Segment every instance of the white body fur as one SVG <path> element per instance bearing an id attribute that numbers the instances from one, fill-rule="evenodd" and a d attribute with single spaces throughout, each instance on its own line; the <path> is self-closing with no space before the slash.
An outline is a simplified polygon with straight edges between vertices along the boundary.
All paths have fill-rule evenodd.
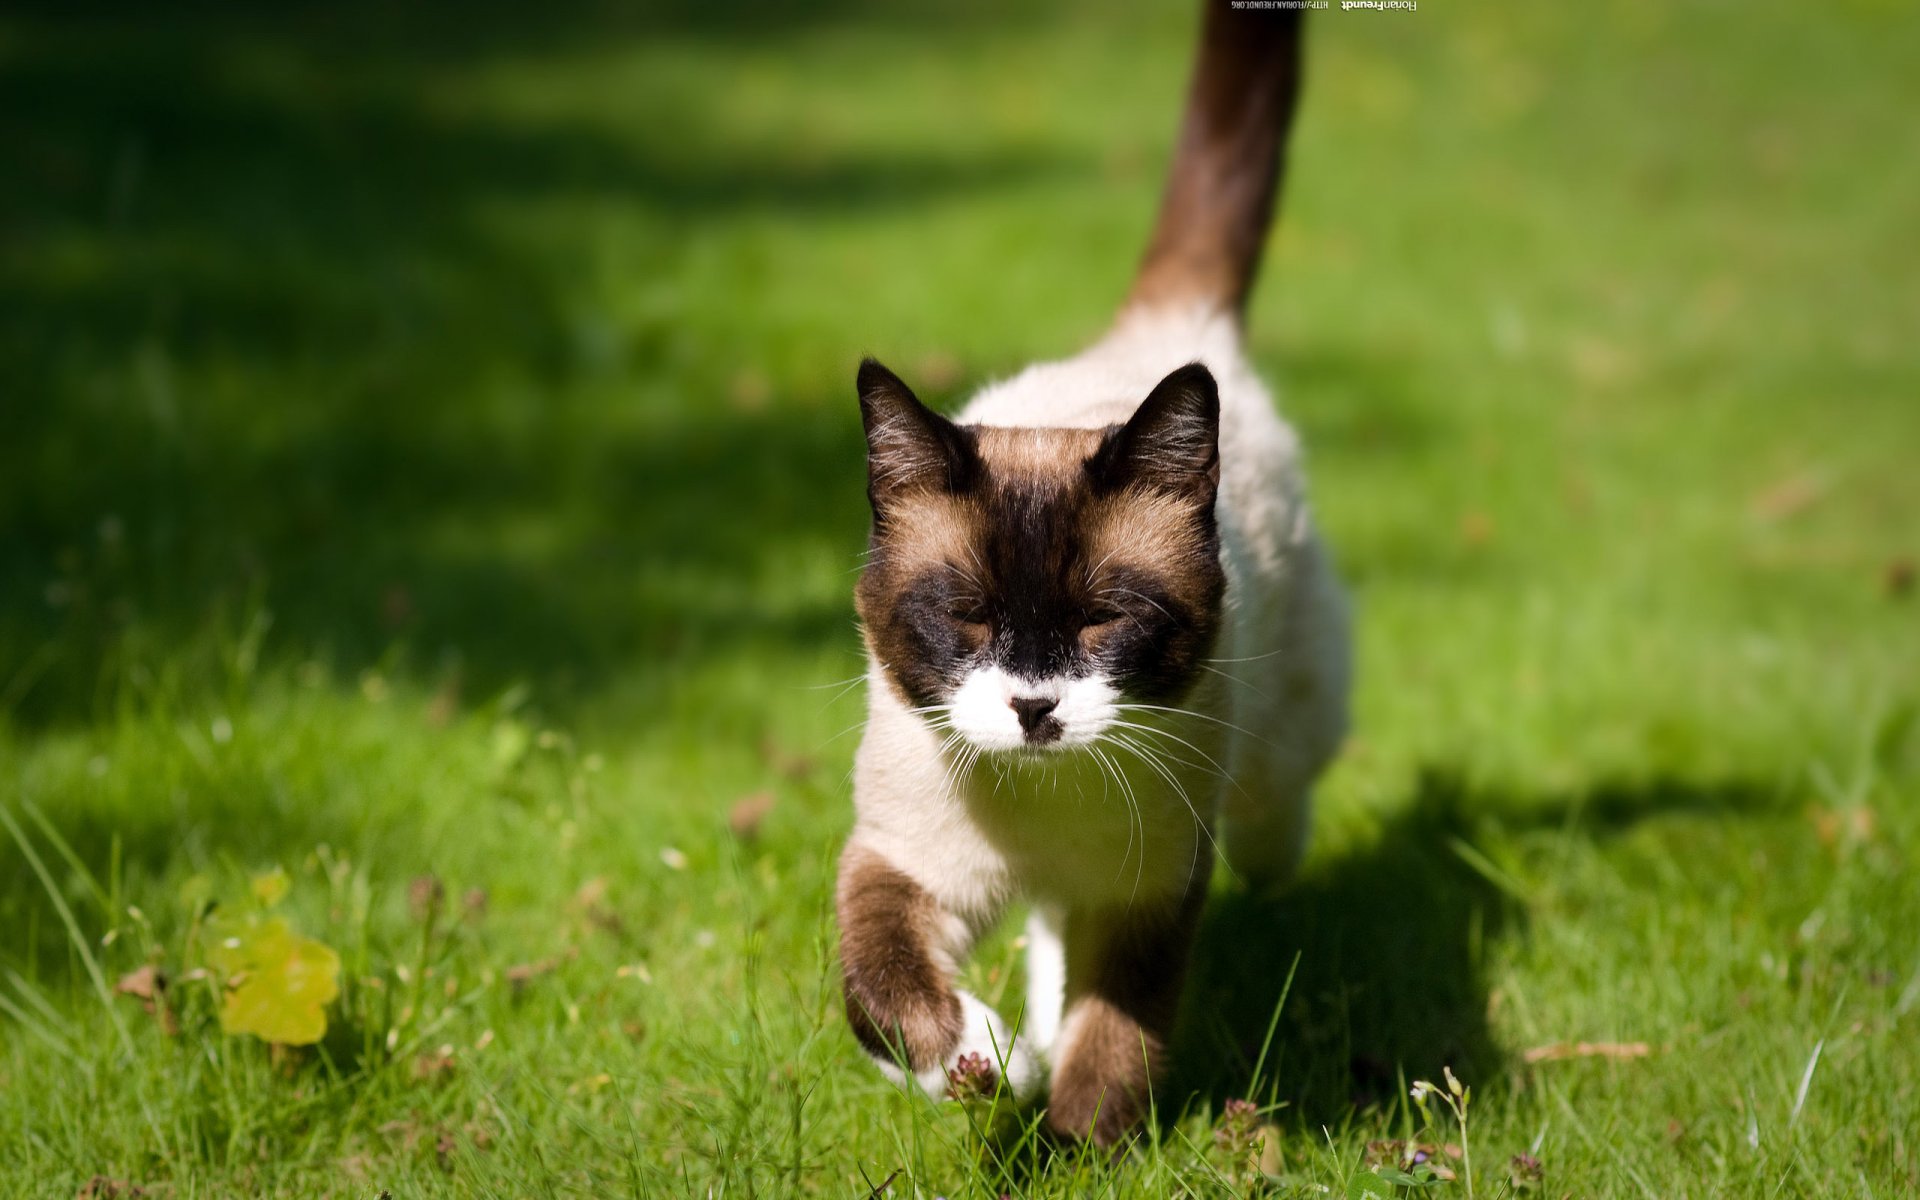
<path id="1" fill-rule="evenodd" d="M 1236 320 L 1213 308 L 1131 310 L 1104 339 L 1073 359 L 1036 365 L 979 393 L 957 419 L 989 426 L 1098 428 L 1125 422 L 1162 377 L 1189 362 L 1204 363 L 1219 384 L 1221 473 L 1216 509 L 1227 588 L 1212 668 L 1180 704 L 1189 713 L 1122 711 L 1121 738 L 1131 720 L 1159 731 L 1133 736 L 1136 746 L 1174 752 L 1142 755 L 1114 742 L 1029 756 L 972 758 L 901 699 L 876 661 L 868 671 L 869 718 L 856 761 L 854 843 L 875 851 L 960 919 L 945 952 L 956 962 L 1010 901 L 1024 896 L 1037 904 L 1029 929 L 1029 1009 L 1019 1020 L 1021 1060 L 1055 1040 L 1065 963 L 1059 937 L 1063 916 L 1181 893 L 1222 824 L 1227 861 L 1235 873 L 1253 882 L 1284 881 L 1303 851 L 1312 781 L 1333 755 L 1345 731 L 1349 667 L 1347 603 L 1309 517 L 1297 440 L 1246 361 Z M 1008 1046 L 991 1046 L 974 997 L 962 996 L 970 1017 L 960 1053 L 1009 1059 Z M 1092 707 L 1103 698 L 1084 694 L 1062 700 Z"/>

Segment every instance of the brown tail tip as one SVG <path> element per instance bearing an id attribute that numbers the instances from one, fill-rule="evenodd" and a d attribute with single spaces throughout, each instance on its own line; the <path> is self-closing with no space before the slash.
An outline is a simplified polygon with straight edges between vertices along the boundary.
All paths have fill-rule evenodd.
<path id="1" fill-rule="evenodd" d="M 1207 0 L 1200 45 L 1168 182 L 1154 231 L 1128 300 L 1128 307 L 1152 307 L 1183 303 L 1211 304 L 1238 314 L 1243 311 L 1256 274 L 1281 177 L 1285 143 L 1299 92 L 1303 12 L 1235 7 L 1230 0 Z"/>

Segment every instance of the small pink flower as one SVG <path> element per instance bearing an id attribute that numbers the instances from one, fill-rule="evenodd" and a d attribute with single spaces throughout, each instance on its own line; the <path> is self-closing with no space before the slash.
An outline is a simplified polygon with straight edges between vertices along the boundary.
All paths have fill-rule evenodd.
<path id="1" fill-rule="evenodd" d="M 967 1053 L 960 1056 L 948 1071 L 948 1097 L 958 1100 L 983 1098 L 992 1094 L 997 1082 L 997 1072 L 992 1062 L 981 1053 Z"/>

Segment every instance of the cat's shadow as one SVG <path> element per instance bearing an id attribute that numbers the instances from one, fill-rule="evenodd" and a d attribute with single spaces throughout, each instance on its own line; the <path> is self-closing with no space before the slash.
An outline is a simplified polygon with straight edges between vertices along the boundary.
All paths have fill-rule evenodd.
<path id="1" fill-rule="evenodd" d="M 1475 847 L 1476 833 L 1495 820 L 1504 831 L 1554 830 L 1553 836 L 1601 839 L 1649 818 L 1682 813 L 1740 815 L 1769 805 L 1771 791 L 1746 781 L 1697 782 L 1665 778 L 1590 786 L 1573 795 L 1517 797 L 1476 792 L 1446 773 L 1424 774 L 1413 795 L 1372 838 L 1349 853 L 1310 863 L 1295 886 L 1266 899 L 1231 888 L 1211 901 L 1197 940 L 1161 1116 L 1166 1123 L 1203 1102 L 1216 1114 L 1228 1098 L 1283 1105 L 1281 1121 L 1314 1129 L 1371 1106 L 1395 1103 L 1411 1080 L 1439 1078 L 1443 1065 L 1489 1089 L 1502 1087 L 1508 1053 L 1490 1034 L 1485 951 L 1498 940 L 1525 932 L 1525 901 Z"/>
<path id="2" fill-rule="evenodd" d="M 1311 1131 L 1396 1102 L 1413 1079 L 1438 1079 L 1445 1065 L 1495 1100 L 1507 1086 L 1509 1051 L 1491 1035 L 1486 949 L 1525 931 L 1526 904 L 1475 845 L 1488 827 L 1597 841 L 1650 818 L 1682 814 L 1733 816 L 1754 814 L 1772 803 L 1770 789 L 1742 780 L 1698 782 L 1669 778 L 1593 785 L 1570 794 L 1517 797 L 1468 788 L 1446 772 L 1423 775 L 1411 799 L 1351 850 L 1311 860 L 1292 888 L 1265 898 L 1227 883 L 1211 899 L 1198 936 L 1173 1049 L 1173 1068 L 1155 1100 L 1162 1136 L 1194 1110 L 1218 1114 L 1228 1099 L 1251 1099 L 1274 1110 L 1282 1127 Z M 989 1132 L 989 1150 L 1014 1177 L 1026 1177 L 1059 1155 L 1084 1152 L 1026 1132 L 1039 1114 L 1033 1109 Z"/>
<path id="3" fill-rule="evenodd" d="M 1220 880 L 1200 926 L 1173 1046 L 1173 1067 L 1154 1098 L 1159 1137 L 1175 1137 L 1175 1126 L 1195 1111 L 1218 1115 L 1227 1100 L 1255 1100 L 1286 1128 L 1315 1138 L 1317 1129 L 1395 1104 L 1414 1079 L 1437 1079 L 1448 1067 L 1495 1101 L 1509 1086 L 1509 1051 L 1492 1036 L 1485 950 L 1526 928 L 1526 904 L 1517 885 L 1475 845 L 1490 830 L 1596 841 L 1660 816 L 1744 816 L 1776 804 L 1776 791 L 1752 781 L 1659 779 L 1598 782 L 1568 793 L 1519 797 L 1469 787 L 1447 772 L 1427 772 L 1406 803 L 1352 849 L 1313 858 L 1291 889 L 1267 898 Z M 1040 1100 L 981 1123 L 978 1150 L 1005 1185 L 1016 1190 L 1062 1158 L 1107 1153 L 1049 1137 Z"/>

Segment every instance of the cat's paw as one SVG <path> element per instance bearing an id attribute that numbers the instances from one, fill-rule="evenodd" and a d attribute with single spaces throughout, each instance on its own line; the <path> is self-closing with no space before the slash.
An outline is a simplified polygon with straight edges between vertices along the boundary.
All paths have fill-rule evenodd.
<path id="1" fill-rule="evenodd" d="M 995 1011 L 965 990 L 958 992 L 964 1019 L 964 1030 L 957 1046 L 934 1067 L 910 1073 L 896 1063 L 876 1057 L 874 1061 L 884 1075 L 902 1088 L 918 1088 L 935 1100 L 991 1095 L 998 1080 L 1003 1080 L 1016 1099 L 1027 1100 L 1038 1091 L 1045 1078 L 1044 1068 L 1025 1036 L 1017 1036 Z"/>

